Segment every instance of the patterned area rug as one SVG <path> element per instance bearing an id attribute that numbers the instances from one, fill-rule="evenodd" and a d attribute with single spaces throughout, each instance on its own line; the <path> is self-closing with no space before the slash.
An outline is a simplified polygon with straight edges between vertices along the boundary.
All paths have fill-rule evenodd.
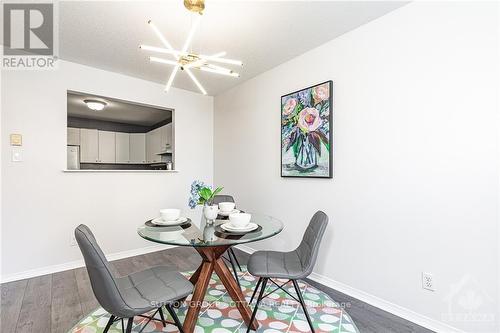
<path id="1" fill-rule="evenodd" d="M 195 331 L 195 333 L 246 333 L 246 327 L 239 313 L 218 277 L 214 274 L 209 284 L 204 306 L 200 313 Z M 283 332 L 294 333 L 310 331 L 306 318 L 299 304 L 279 289 L 261 303 L 257 316 L 260 326 L 257 333 L 279 333 Z M 333 332 L 338 333 L 355 333 L 359 332 L 349 315 L 335 302 L 326 294 L 306 283 L 300 282 L 299 286 L 302 292 L 315 328 L 317 333 Z M 84 318 L 69 331 L 73 333 L 93 333 L 102 332 L 109 318 L 109 314 L 103 309 L 99 308 Z M 249 301 L 258 279 L 250 275 L 243 266 L 239 276 L 243 293 Z M 144 333 L 167 332 L 177 332 L 176 326 L 170 325 L 164 326 L 159 322 L 152 321 L 143 329 Z M 133 332 L 139 332 L 148 319 L 136 317 L 134 321 Z M 110 329 L 108 333 L 121 333 L 121 322 L 117 321 Z M 186 307 L 181 307 L 177 312 L 181 322 L 184 321 Z M 290 283 L 283 288 L 295 296 L 293 285 Z M 266 292 L 270 292 L 276 287 L 272 284 L 268 284 Z M 287 281 L 279 279 L 275 281 L 279 284 Z M 186 277 L 194 272 L 187 272 Z M 166 317 L 168 312 L 164 310 Z"/>

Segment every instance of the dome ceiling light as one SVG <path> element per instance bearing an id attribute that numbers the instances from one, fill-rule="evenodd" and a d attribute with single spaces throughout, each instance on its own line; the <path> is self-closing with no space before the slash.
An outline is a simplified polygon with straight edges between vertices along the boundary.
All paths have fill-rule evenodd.
<path id="1" fill-rule="evenodd" d="M 87 106 L 90 109 L 94 111 L 102 111 L 107 104 L 107 103 L 102 101 L 90 99 L 85 99 L 84 102 Z"/>

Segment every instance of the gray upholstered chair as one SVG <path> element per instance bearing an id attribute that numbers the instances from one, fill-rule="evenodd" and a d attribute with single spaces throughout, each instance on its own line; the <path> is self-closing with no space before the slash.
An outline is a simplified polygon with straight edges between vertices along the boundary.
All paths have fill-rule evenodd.
<path id="1" fill-rule="evenodd" d="M 223 257 L 223 260 L 224 259 L 230 263 L 233 271 L 233 273 L 240 289 L 241 289 L 241 287 L 236 269 L 236 264 L 241 272 L 241 267 L 233 250 L 230 246 L 227 251 L 227 254 L 228 258 Z M 213 204 L 218 204 L 222 202 L 235 202 L 234 198 L 230 195 L 216 195 L 213 199 Z"/>
<path id="2" fill-rule="evenodd" d="M 261 300 L 279 289 L 284 291 L 301 305 L 312 332 L 314 332 L 313 324 L 309 315 L 297 282 L 297 280 L 303 279 L 310 275 L 312 271 L 316 261 L 321 241 L 328 223 L 328 217 L 323 211 L 318 211 L 313 216 L 299 246 L 296 250 L 289 252 L 265 251 L 258 251 L 251 255 L 248 262 L 248 271 L 253 275 L 259 278 L 250 301 L 251 304 L 260 285 L 261 287 L 260 292 L 255 305 L 250 322 L 253 322 Z M 290 294 L 283 286 L 292 281 L 297 298 Z M 278 287 L 265 296 L 263 295 L 269 281 Z M 273 279 L 288 279 L 286 283 L 278 285 Z M 251 331 L 249 326 L 247 332 Z"/>
<path id="3" fill-rule="evenodd" d="M 172 317 L 176 326 L 183 332 L 181 324 L 172 307 L 172 303 L 189 295 L 193 289 L 193 285 L 181 274 L 166 267 L 155 267 L 123 277 L 114 277 L 110 265 L 96 241 L 94 236 L 88 227 L 80 224 L 75 230 L 75 237 L 83 255 L 94 294 L 100 304 L 111 316 L 104 330 L 106 333 L 114 322 L 121 320 L 123 330 L 123 319 L 128 319 L 126 332 L 131 333 L 134 315 L 148 318 L 146 325 L 152 320 L 161 321 L 165 327 L 166 322 L 161 308 L 165 306 Z M 156 309 L 152 316 L 148 317 L 144 314 Z M 161 319 L 154 318 L 158 312 Z"/>

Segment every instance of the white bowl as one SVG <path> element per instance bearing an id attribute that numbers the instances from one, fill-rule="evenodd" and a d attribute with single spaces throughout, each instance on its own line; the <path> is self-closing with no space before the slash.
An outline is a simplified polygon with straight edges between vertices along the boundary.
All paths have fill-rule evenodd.
<path id="1" fill-rule="evenodd" d="M 233 211 L 235 207 L 235 203 L 233 202 L 222 202 L 218 204 L 221 212 L 223 212 L 227 213 Z"/>
<path id="2" fill-rule="evenodd" d="M 247 213 L 234 213 L 229 215 L 229 218 L 231 225 L 237 228 L 243 228 L 247 226 L 250 222 L 251 218 L 251 214 Z"/>
<path id="3" fill-rule="evenodd" d="M 180 213 L 181 213 L 180 209 L 161 209 L 160 211 L 160 215 L 163 220 L 166 221 L 172 221 L 176 220 L 180 217 Z"/>

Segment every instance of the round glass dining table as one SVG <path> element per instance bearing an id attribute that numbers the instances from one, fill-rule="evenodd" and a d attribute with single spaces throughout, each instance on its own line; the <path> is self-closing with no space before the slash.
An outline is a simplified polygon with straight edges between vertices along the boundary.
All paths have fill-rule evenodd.
<path id="1" fill-rule="evenodd" d="M 220 226 L 229 221 L 216 219 L 214 223 L 210 224 L 203 219 L 199 227 L 190 220 L 179 226 L 158 226 L 148 221 L 138 228 L 138 234 L 143 238 L 158 243 L 179 246 L 190 246 L 197 250 L 203 260 L 201 264 L 190 279 L 194 286 L 193 295 L 188 304 L 188 309 L 183 326 L 184 333 L 193 333 L 213 271 L 217 274 L 235 304 L 247 326 L 254 330 L 258 328 L 257 320 L 251 321 L 251 310 L 241 290 L 221 256 L 232 246 L 266 239 L 278 234 L 283 230 L 283 223 L 277 219 L 266 215 L 252 214 L 251 222 L 257 224 L 258 228 L 252 231 L 244 233 L 235 233 L 226 231 Z"/>

